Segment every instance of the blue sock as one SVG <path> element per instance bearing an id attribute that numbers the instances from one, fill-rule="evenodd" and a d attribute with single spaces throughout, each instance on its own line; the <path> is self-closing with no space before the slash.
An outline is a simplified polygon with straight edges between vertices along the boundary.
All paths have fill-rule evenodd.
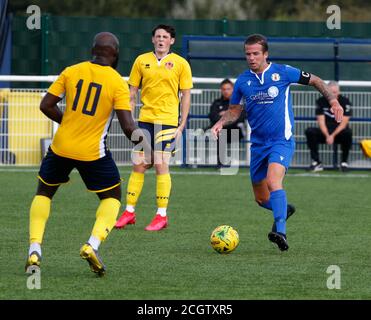
<path id="1" fill-rule="evenodd" d="M 286 193 L 282 188 L 281 190 L 277 190 L 270 193 L 270 202 L 272 207 L 274 219 L 276 227 L 277 232 L 279 232 L 283 234 L 286 234 L 286 228 L 287 206 L 287 200 Z"/>
<path id="2" fill-rule="evenodd" d="M 264 208 L 272 211 L 272 207 L 271 202 L 269 199 L 268 201 L 264 203 L 259 203 L 258 201 L 259 206 L 263 207 Z"/>

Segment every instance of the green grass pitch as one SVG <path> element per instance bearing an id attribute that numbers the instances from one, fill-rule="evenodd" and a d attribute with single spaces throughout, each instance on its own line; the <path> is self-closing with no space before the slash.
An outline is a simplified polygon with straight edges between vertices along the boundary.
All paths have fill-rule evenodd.
<path id="1" fill-rule="evenodd" d="M 95 211 L 98 204 L 97 196 L 86 191 L 78 173 L 71 173 L 71 183 L 61 187 L 54 199 L 44 239 L 40 290 L 27 290 L 27 275 L 23 272 L 28 248 L 28 210 L 36 189 L 36 169 L 15 170 L 2 167 L 0 173 L 1 199 L 0 230 L 1 240 L 0 263 L 0 299 L 137 299 L 141 300 L 174 299 L 216 299 L 233 300 L 268 299 L 371 299 L 371 290 L 369 273 L 371 262 L 370 246 L 371 242 L 371 172 L 353 172 L 349 173 L 327 172 L 308 176 L 302 171 L 291 170 L 285 180 L 285 187 L 289 202 L 295 204 L 297 211 L 288 222 L 288 240 L 290 247 L 287 252 L 281 252 L 266 239 L 273 220 L 271 213 L 257 206 L 254 201 L 247 169 L 240 169 L 238 175 L 222 176 L 212 169 L 173 169 L 172 181 L 173 187 L 168 211 L 170 227 L 159 232 L 147 232 L 143 230 L 155 214 L 155 176 L 152 171 L 146 174 L 145 184 L 137 209 L 137 223 L 122 230 L 113 230 L 99 252 L 107 267 L 107 275 L 99 279 L 88 269 L 88 264 L 79 257 L 79 249 L 88 238 L 95 219 Z M 232 225 L 240 234 L 240 246 L 229 255 L 220 255 L 211 248 L 209 241 L 211 230 L 222 224 Z M 325 272 L 330 265 L 338 265 L 341 272 L 341 289 L 327 289 L 327 279 L 332 275 Z M 123 179 L 128 180 L 130 168 L 125 168 L 121 170 Z M 123 194 L 127 188 L 123 183 Z"/>

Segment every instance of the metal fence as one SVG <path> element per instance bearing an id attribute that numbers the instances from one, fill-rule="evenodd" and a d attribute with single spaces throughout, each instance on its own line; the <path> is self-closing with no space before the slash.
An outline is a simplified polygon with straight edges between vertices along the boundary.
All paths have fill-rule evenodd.
<path id="1" fill-rule="evenodd" d="M 34 166 L 39 165 L 44 151 L 52 137 L 55 127 L 39 110 L 39 103 L 46 90 L 42 89 L 10 89 L 0 91 L 0 165 Z M 176 154 L 172 161 L 174 165 L 189 165 L 193 166 L 216 165 L 216 145 L 207 130 L 209 123 L 208 115 L 211 102 L 219 96 L 219 89 L 193 89 L 191 96 L 191 109 L 188 121 L 188 130 L 180 144 L 180 152 Z M 353 131 L 353 144 L 349 157 L 349 168 L 371 168 L 371 161 L 365 158 L 359 146 L 359 141 L 366 138 L 371 138 L 371 92 L 345 91 L 343 90 L 342 94 L 348 97 L 353 104 L 353 115 L 350 122 L 350 126 Z M 308 167 L 311 161 L 304 132 L 307 127 L 316 125 L 314 110 L 315 100 L 320 96 L 318 92 L 297 90 L 294 86 L 292 93 L 292 98 L 296 124 L 295 128 L 296 152 L 292 162 L 292 167 Z M 114 158 L 118 165 L 127 165 L 131 163 L 131 157 L 132 143 L 123 135 L 118 120 L 114 118 L 107 141 Z M 249 142 L 248 137 L 236 146 L 232 146 L 232 151 L 238 154 L 235 164 L 242 166 L 249 166 Z M 333 147 L 324 144 L 320 146 L 320 155 L 325 167 L 333 167 Z M 139 106 L 134 116 L 138 116 Z M 64 108 L 64 100 L 60 105 Z"/>
<path id="2" fill-rule="evenodd" d="M 359 146 L 359 142 L 363 139 L 371 139 L 371 92 L 342 91 L 342 94 L 348 97 L 353 105 L 352 109 L 353 115 L 350 121 L 350 126 L 353 132 L 353 144 L 349 156 L 349 164 L 351 168 L 371 168 L 371 161 L 365 158 Z M 296 151 L 292 161 L 292 167 L 308 167 L 311 161 L 309 151 L 306 144 L 305 129 L 312 126 L 317 126 L 315 115 L 315 100 L 321 96 L 317 91 L 308 91 L 292 90 L 292 100 L 295 117 L 295 129 L 294 134 L 296 141 Z M 189 121 L 189 128 L 207 128 L 209 124 L 207 116 L 211 101 L 219 96 L 219 90 L 213 89 L 197 89 L 192 91 L 192 103 Z M 320 146 L 320 157 L 325 167 L 334 167 L 334 147 L 324 144 Z M 240 144 L 240 159 L 240 165 L 249 165 L 249 144 L 248 140 Z M 215 152 L 215 150 L 210 151 Z"/>

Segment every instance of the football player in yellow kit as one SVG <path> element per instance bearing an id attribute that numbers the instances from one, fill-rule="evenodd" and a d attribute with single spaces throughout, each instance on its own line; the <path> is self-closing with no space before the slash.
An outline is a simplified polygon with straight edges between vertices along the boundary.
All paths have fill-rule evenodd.
<path id="1" fill-rule="evenodd" d="M 119 42 L 115 35 L 103 31 L 95 36 L 92 51 L 92 60 L 67 67 L 50 87 L 46 95 L 41 101 L 40 109 L 47 117 L 60 124 L 48 152 L 42 161 L 38 177 L 39 179 L 38 188 L 30 209 L 30 247 L 26 267 L 26 271 L 29 266 L 39 267 L 41 259 L 41 245 L 46 224 L 50 211 L 52 198 L 59 186 L 69 180 L 69 175 L 74 167 L 78 170 L 88 190 L 96 193 L 100 200 L 99 206 L 96 212 L 96 220 L 90 238 L 82 247 L 80 251 L 80 256 L 88 261 L 91 270 L 101 276 L 105 274 L 105 267 L 98 254 L 98 246 L 104 241 L 114 225 L 120 208 L 121 195 L 120 176 L 116 165 L 106 145 L 106 138 L 111 121 L 115 113 L 126 136 L 130 138 L 132 133 L 136 128 L 131 112 L 129 87 L 125 81 L 115 69 L 117 65 L 119 53 Z M 63 112 L 58 108 L 57 103 L 66 96 L 66 108 Z"/>
<path id="2" fill-rule="evenodd" d="M 186 124 L 190 106 L 190 91 L 193 86 L 191 68 L 185 59 L 170 50 L 175 41 L 175 30 L 172 26 L 164 25 L 158 25 L 152 31 L 152 41 L 155 50 L 138 56 L 133 64 L 129 79 L 131 104 L 134 110 L 138 90 L 141 86 L 141 98 L 142 106 L 140 112 L 138 126 L 147 132 L 151 139 L 151 144 L 154 151 L 154 163 L 148 164 L 140 160 L 141 154 L 137 152 L 127 188 L 126 209 L 116 223 L 115 228 L 122 228 L 128 224 L 134 224 L 136 220 L 135 207 L 143 187 L 145 171 L 154 164 L 156 172 L 156 188 L 157 212 L 151 223 L 144 229 L 148 231 L 157 231 L 166 227 L 168 223 L 167 214 L 167 209 L 171 188 L 171 179 L 169 171 L 169 161 L 174 149 L 176 139 L 181 136 Z M 181 114 L 179 120 L 179 102 Z M 182 96 L 179 101 L 179 90 Z"/>

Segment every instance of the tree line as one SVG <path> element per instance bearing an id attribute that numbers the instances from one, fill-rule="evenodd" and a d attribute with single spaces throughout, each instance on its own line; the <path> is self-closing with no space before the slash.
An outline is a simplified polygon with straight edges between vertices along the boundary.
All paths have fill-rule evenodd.
<path id="1" fill-rule="evenodd" d="M 26 8 L 30 5 L 38 5 L 43 13 L 64 16 L 107 16 L 133 18 L 163 18 L 186 19 L 210 19 L 253 20 L 300 21 L 324 21 L 327 17 L 326 9 L 329 5 L 336 4 L 340 7 L 342 21 L 363 22 L 371 22 L 371 2 L 367 0 L 343 0 L 336 3 L 332 0 L 319 0 L 315 1 L 301 0 L 282 0 L 278 1 L 274 0 L 158 0 L 154 1 L 142 0 L 68 0 L 10 0 L 8 11 L 20 15 L 26 14 Z"/>

